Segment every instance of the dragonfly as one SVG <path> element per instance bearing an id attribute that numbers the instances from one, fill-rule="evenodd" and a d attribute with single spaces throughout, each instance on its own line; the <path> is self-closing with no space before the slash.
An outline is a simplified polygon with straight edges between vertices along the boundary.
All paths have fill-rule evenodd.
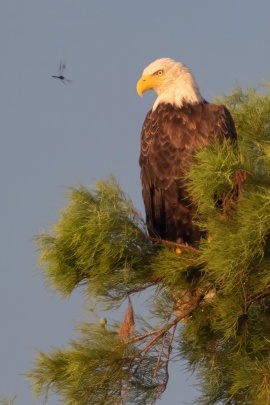
<path id="1" fill-rule="evenodd" d="M 62 81 L 62 83 L 66 85 L 67 82 L 71 82 L 72 81 L 64 77 L 64 71 L 66 67 L 66 63 L 60 61 L 59 70 L 58 75 L 54 75 L 51 77 L 56 78 Z"/>

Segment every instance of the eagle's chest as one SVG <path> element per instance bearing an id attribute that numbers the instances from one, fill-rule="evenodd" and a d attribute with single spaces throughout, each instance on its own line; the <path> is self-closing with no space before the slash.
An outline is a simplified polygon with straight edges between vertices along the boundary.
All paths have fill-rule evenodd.
<path id="1" fill-rule="evenodd" d="M 204 145 L 207 143 L 203 136 L 201 136 L 200 132 L 196 131 L 195 127 L 191 129 L 187 125 L 183 124 L 172 125 L 171 123 L 158 127 L 154 126 L 155 130 L 150 131 L 148 135 L 144 134 L 141 143 L 142 153 L 146 155 L 155 155 L 161 158 L 167 158 L 169 155 L 174 154 L 187 156 L 188 155 L 192 155 Z"/>
<path id="2" fill-rule="evenodd" d="M 141 141 L 141 156 L 140 161 L 142 165 L 153 168 L 161 165 L 168 170 L 174 166 L 174 171 L 180 173 L 187 170 L 194 159 L 194 155 L 212 139 L 215 135 L 217 128 L 208 124 L 213 122 L 213 118 L 210 113 L 206 114 L 206 107 L 204 104 L 196 105 L 186 105 L 181 108 L 176 108 L 171 105 L 159 105 L 155 111 L 150 111 L 147 116 L 143 126 Z"/>

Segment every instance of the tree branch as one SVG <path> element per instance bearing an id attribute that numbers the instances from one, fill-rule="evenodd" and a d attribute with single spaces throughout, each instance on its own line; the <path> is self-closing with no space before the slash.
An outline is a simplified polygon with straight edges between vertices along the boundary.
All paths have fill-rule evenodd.
<path id="1" fill-rule="evenodd" d="M 181 243 L 174 242 L 166 240 L 160 238 L 152 237 L 144 233 L 143 232 L 144 237 L 149 240 L 158 244 L 162 244 L 171 246 L 177 248 L 188 250 L 198 253 L 200 252 L 199 249 L 197 249 L 189 245 Z"/>

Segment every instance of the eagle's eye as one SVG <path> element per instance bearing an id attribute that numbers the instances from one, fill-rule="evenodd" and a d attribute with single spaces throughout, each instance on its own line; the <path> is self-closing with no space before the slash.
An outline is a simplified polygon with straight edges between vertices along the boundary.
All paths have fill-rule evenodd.
<path id="1" fill-rule="evenodd" d="M 155 72 L 155 75 L 160 76 L 164 74 L 164 70 L 157 70 L 159 71 Z"/>

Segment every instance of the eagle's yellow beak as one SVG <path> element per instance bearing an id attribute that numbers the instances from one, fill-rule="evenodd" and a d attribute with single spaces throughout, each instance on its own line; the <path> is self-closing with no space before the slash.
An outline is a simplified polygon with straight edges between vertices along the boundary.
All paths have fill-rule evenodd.
<path id="1" fill-rule="evenodd" d="M 150 89 L 153 89 L 156 85 L 160 83 L 160 81 L 161 81 L 159 76 L 147 75 L 143 75 L 139 80 L 137 83 L 137 91 L 140 96 L 146 91 Z"/>

